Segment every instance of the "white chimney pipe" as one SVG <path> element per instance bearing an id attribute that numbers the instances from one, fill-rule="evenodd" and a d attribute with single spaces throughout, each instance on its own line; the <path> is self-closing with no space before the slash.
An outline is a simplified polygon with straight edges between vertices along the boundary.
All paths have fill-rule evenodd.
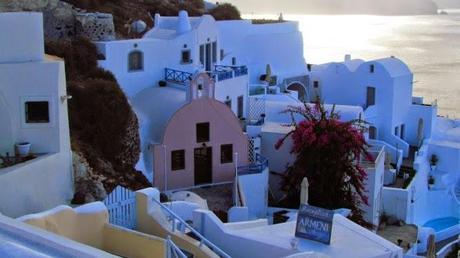
<path id="1" fill-rule="evenodd" d="M 177 32 L 178 34 L 182 34 L 187 32 L 191 30 L 191 26 L 189 18 L 187 11 L 183 10 L 181 10 L 178 17 Z"/>
<path id="2" fill-rule="evenodd" d="M 159 27 L 160 25 L 160 19 L 161 17 L 159 13 L 156 13 L 154 17 L 154 27 Z"/>
<path id="3" fill-rule="evenodd" d="M 348 54 L 346 55 L 345 56 L 344 61 L 347 62 L 351 61 L 351 56 L 352 55 Z"/>

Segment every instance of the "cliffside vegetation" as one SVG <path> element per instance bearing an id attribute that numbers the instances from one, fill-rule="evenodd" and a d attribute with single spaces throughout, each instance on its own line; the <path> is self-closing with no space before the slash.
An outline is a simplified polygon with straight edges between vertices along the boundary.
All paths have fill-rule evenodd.
<path id="1" fill-rule="evenodd" d="M 97 66 L 97 50 L 93 43 L 84 38 L 78 38 L 73 40 L 46 42 L 46 53 L 64 58 L 66 65 L 67 89 L 72 98 L 69 102 L 69 119 L 71 133 L 72 149 L 84 160 L 79 162 L 90 166 L 87 170 L 76 175 L 76 191 L 74 202 L 79 203 L 101 199 L 104 195 L 100 189 L 96 191 L 97 185 L 102 184 L 107 193 L 119 184 L 134 190 L 150 186 L 150 184 L 140 171 L 135 171 L 134 167 L 139 157 L 140 149 L 137 119 L 113 75 Z"/>

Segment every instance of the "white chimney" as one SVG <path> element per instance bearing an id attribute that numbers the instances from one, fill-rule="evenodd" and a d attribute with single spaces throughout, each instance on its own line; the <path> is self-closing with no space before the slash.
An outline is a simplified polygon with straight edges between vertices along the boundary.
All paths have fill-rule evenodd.
<path id="1" fill-rule="evenodd" d="M 156 13 L 154 17 L 154 27 L 160 27 L 160 19 L 161 17 L 159 13 Z"/>
<path id="2" fill-rule="evenodd" d="M 179 13 L 177 28 L 177 32 L 178 34 L 182 34 L 187 32 L 191 30 L 191 26 L 189 18 L 187 11 L 183 10 L 182 9 Z"/>
<path id="3" fill-rule="evenodd" d="M 346 62 L 352 61 L 351 60 L 351 55 L 350 54 L 346 54 L 344 60 Z"/>

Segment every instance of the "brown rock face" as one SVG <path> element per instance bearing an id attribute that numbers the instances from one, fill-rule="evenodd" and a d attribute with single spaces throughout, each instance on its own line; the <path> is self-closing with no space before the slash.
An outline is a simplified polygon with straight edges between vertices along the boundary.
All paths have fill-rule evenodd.
<path id="1" fill-rule="evenodd" d="M 46 52 L 64 58 L 66 65 L 67 89 L 72 98 L 69 102 L 69 111 L 71 138 L 73 151 L 79 154 L 82 158 L 74 160 L 76 191 L 74 202 L 79 203 L 97 200 L 101 200 L 119 184 L 132 190 L 137 190 L 151 185 L 141 172 L 134 169 L 140 153 L 140 142 L 137 118 L 126 98 L 112 74 L 97 67 L 97 49 L 90 41 L 80 38 L 70 41 L 48 42 L 46 46 Z"/>

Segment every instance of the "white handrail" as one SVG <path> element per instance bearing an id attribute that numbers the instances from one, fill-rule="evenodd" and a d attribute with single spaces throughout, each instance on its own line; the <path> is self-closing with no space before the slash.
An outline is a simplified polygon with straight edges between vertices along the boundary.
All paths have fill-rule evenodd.
<path id="1" fill-rule="evenodd" d="M 179 247 L 172 241 L 170 236 L 168 234 L 168 238 L 166 240 L 166 258 L 187 258 L 187 257 Z"/>
<path id="2" fill-rule="evenodd" d="M 154 198 L 152 198 L 153 201 L 160 206 L 160 208 L 166 211 L 172 218 L 172 232 L 175 232 L 176 228 L 176 219 L 178 222 L 178 230 L 183 234 L 185 234 L 185 230 L 186 228 L 192 232 L 195 236 L 199 238 L 200 243 L 199 247 L 202 247 L 203 243 L 205 245 L 220 256 L 220 257 L 227 258 L 231 258 L 231 257 L 218 247 L 208 240 L 192 227 L 187 223 L 171 210 L 160 202 L 160 201 Z"/>

